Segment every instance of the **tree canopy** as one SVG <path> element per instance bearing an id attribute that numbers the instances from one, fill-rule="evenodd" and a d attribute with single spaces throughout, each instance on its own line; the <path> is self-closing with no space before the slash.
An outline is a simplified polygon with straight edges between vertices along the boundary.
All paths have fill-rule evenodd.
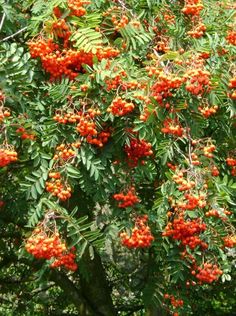
<path id="1" fill-rule="evenodd" d="M 7 315 L 78 315 L 84 316 L 147 315 L 232 315 L 236 308 L 235 293 L 236 238 L 235 229 L 236 191 L 236 102 L 236 33 L 234 1 L 190 0 L 112 0 L 36 0 L 8 1 L 0 0 L 0 243 L 0 313 Z"/>

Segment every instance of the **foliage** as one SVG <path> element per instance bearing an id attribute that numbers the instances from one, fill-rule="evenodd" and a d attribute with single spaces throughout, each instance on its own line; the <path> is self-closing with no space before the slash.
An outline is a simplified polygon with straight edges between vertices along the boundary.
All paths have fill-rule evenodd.
<path id="1" fill-rule="evenodd" d="M 236 162 L 235 139 L 236 128 L 235 7 L 233 1 L 188 0 L 182 1 L 124 0 L 110 1 L 42 0 L 0 1 L 0 25 L 1 33 L 0 56 L 0 265 L 0 313 L 7 315 L 159 315 L 230 315 L 235 308 L 235 258 Z"/>

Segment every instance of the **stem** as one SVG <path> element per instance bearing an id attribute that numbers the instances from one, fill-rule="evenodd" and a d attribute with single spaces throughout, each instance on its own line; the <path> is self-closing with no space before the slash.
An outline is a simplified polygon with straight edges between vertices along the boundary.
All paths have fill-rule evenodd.
<path id="1" fill-rule="evenodd" d="M 2 42 L 7 41 L 7 40 L 12 38 L 21 33 L 27 29 L 27 26 L 19 30 L 15 33 L 2 39 Z"/>
<path id="2" fill-rule="evenodd" d="M 0 32 L 2 28 L 6 17 L 6 15 L 4 12 L 0 23 Z"/>

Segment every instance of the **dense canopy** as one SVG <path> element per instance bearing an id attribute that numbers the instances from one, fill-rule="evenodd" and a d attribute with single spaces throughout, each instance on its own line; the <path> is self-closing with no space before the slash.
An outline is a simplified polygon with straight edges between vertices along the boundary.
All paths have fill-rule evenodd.
<path id="1" fill-rule="evenodd" d="M 236 242 L 235 223 L 236 199 L 236 42 L 235 1 L 189 0 L 111 0 L 36 0 L 8 1 L 0 0 L 0 246 L 0 315 L 87 315 L 91 316 L 140 315 L 184 315 L 232 315 L 236 308 L 235 291 Z"/>

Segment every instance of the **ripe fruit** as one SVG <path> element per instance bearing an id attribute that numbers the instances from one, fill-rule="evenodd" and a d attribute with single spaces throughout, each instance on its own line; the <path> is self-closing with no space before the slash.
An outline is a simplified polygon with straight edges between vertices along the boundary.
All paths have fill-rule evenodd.
<path id="1" fill-rule="evenodd" d="M 115 200 L 120 201 L 120 204 L 119 202 L 118 207 L 123 208 L 130 207 L 138 203 L 139 202 L 139 198 L 136 196 L 135 189 L 136 188 L 132 187 L 128 190 L 128 192 L 124 194 L 125 193 L 114 194 L 113 196 Z"/>
<path id="2" fill-rule="evenodd" d="M 13 162 L 17 161 L 18 159 L 17 153 L 12 146 L 7 145 L 5 146 L 3 145 L 0 149 L 0 167 L 4 167 Z"/>
<path id="3" fill-rule="evenodd" d="M 130 248 L 143 248 L 150 247 L 151 243 L 154 239 L 153 235 L 152 235 L 149 227 L 146 223 L 148 219 L 148 218 L 147 214 L 143 216 L 137 217 L 134 228 L 132 230 L 131 236 L 124 232 L 120 234 L 121 241 L 122 245 L 127 247 Z"/>

